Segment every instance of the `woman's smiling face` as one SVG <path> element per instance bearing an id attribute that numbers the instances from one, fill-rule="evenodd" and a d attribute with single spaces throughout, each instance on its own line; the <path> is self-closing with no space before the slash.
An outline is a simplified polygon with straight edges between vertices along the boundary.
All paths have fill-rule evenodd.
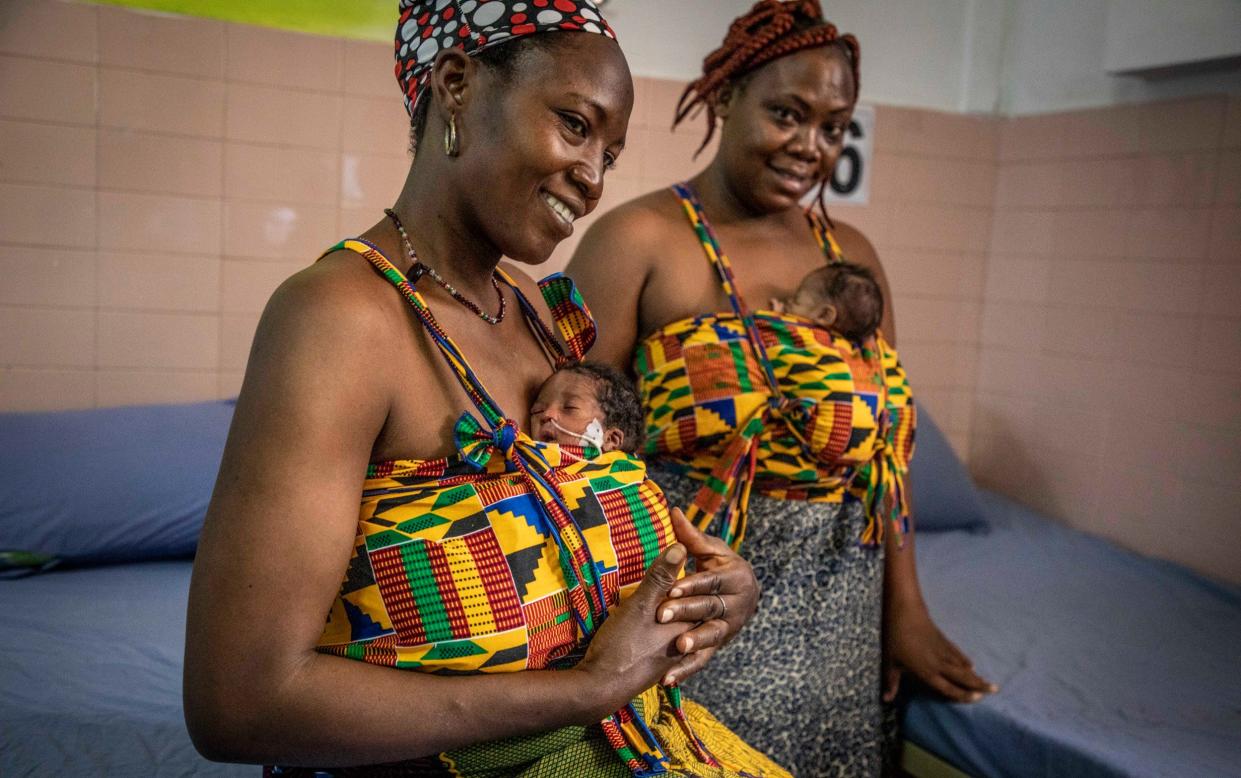
<path id="1" fill-rule="evenodd" d="M 768 63 L 747 76 L 721 102 L 716 111 L 723 119 L 719 157 L 724 164 L 734 192 L 756 212 L 774 212 L 797 205 L 808 192 L 830 174 L 840 155 L 855 104 L 855 87 L 849 62 L 840 46 L 825 46 L 802 51 Z"/>
<path id="2" fill-rule="evenodd" d="M 460 163 L 473 191 L 465 198 L 475 223 L 504 256 L 526 263 L 544 262 L 559 242 L 572 235 L 574 221 L 594 210 L 602 194 L 604 177 L 623 149 L 633 98 L 633 85 L 626 61 L 614 40 L 595 34 L 560 32 L 552 45 L 532 46 L 522 50 L 508 78 L 482 74 L 477 91 L 460 120 L 463 141 Z"/>

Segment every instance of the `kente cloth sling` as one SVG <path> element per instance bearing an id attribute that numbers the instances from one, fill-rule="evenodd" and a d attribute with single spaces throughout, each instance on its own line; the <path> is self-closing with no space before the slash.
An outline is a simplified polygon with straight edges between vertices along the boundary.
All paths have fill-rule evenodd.
<path id="1" fill-rule="evenodd" d="M 402 460 L 371 463 L 363 487 L 358 532 L 344 579 L 317 646 L 321 652 L 390 667 L 442 674 L 558 669 L 575 665 L 611 608 L 637 587 L 648 567 L 674 539 L 668 505 L 640 459 L 624 452 L 535 442 L 505 416 L 409 280 L 370 242 L 349 239 L 334 247 L 359 253 L 402 294 L 470 397 L 481 419 L 465 411 L 455 426 L 456 455 L 435 460 Z M 787 775 L 724 729 L 701 708 L 684 704 L 677 688 L 656 687 L 594 727 L 569 728 L 542 735 L 483 744 L 385 768 L 404 776 L 577 775 L 674 775 L 684 765 L 696 775 Z M 581 358 L 594 342 L 594 323 L 570 279 L 558 273 L 539 284 L 569 351 L 568 355 L 509 276 L 497 269 L 498 276 L 515 295 L 532 330 L 557 366 Z M 709 751 L 695 733 L 699 730 L 728 735 Z M 748 772 L 720 766 L 728 757 L 737 757 Z M 605 753 L 607 768 L 594 768 Z"/>
<path id="2" fill-rule="evenodd" d="M 869 521 L 860 541 L 871 546 L 883 542 L 885 524 L 905 532 L 909 512 L 903 482 L 913 450 L 916 415 L 910 388 L 895 351 L 879 334 L 857 344 L 800 316 L 749 310 L 736 286 L 732 270 L 693 190 L 686 183 L 672 186 L 730 302 L 733 312 L 703 315 L 672 322 L 645 339 L 636 351 L 634 367 L 646 415 L 646 452 L 703 484 L 686 516 L 705 529 L 718 518 L 720 535 L 736 549 L 744 539 L 746 510 L 752 489 L 777 499 L 839 502 L 849 495 L 864 501 Z M 841 252 L 832 235 L 812 213 L 807 218 L 828 261 L 840 261 Z"/>

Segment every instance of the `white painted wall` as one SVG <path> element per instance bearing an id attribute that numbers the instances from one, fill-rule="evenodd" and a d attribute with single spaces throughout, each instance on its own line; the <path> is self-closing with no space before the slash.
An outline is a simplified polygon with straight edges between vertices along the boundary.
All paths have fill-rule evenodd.
<path id="1" fill-rule="evenodd" d="M 1016 0 L 1008 32 L 1000 112 L 1009 115 L 1022 115 L 1217 93 L 1241 93 L 1241 66 L 1212 72 L 1151 78 L 1106 73 L 1108 0 Z M 1186 3 L 1194 3 L 1198 0 L 1163 0 L 1170 28 L 1176 15 L 1185 13 Z M 1152 3 L 1142 2 L 1148 9 Z"/>
<path id="2" fill-rule="evenodd" d="M 1241 93 L 1241 66 L 1215 72 L 1155 78 L 1108 74 L 1105 69 L 1109 4 L 1112 8 L 1114 30 L 1127 12 L 1167 20 L 1167 26 L 1201 24 L 1213 6 L 1220 6 L 1220 25 L 1226 27 L 1227 5 L 1238 5 L 1236 0 L 837 0 L 824 0 L 825 13 L 842 31 L 857 34 L 862 48 L 862 99 L 869 103 L 968 113 L 1031 114 L 1222 92 Z M 687 80 L 699 75 L 702 58 L 721 42 L 731 20 L 751 8 L 752 0 L 612 0 L 605 8 L 636 75 Z M 1185 40 L 1183 31 L 1169 37 L 1169 42 Z"/>
<path id="3" fill-rule="evenodd" d="M 863 66 L 862 99 L 867 102 L 950 111 L 991 111 L 997 103 L 1005 0 L 829 0 L 824 3 L 825 14 L 843 32 L 851 32 L 860 39 Z M 686 80 L 699 75 L 703 58 L 721 43 L 731 20 L 752 8 L 753 0 L 612 0 L 603 9 L 616 32 L 635 75 Z"/>

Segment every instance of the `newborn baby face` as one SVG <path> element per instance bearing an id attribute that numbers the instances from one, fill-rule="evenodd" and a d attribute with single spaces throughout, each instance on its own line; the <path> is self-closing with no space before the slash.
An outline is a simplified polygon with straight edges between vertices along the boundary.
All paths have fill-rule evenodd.
<path id="1" fill-rule="evenodd" d="M 588 429 L 594 421 L 598 424 L 598 434 L 602 436 L 605 414 L 598 401 L 596 381 L 588 376 L 568 371 L 558 371 L 543 384 L 530 411 L 531 434 L 536 440 L 561 444 L 582 445 L 587 442 L 582 436 L 589 438 Z M 605 443 L 604 450 L 610 450 Z"/>

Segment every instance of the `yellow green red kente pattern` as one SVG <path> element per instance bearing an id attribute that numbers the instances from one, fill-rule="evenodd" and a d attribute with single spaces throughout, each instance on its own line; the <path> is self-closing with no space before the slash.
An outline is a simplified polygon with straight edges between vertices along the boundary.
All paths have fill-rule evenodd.
<path id="1" fill-rule="evenodd" d="M 675 541 L 667 503 L 640 459 L 628 454 L 533 441 L 502 413 L 452 340 L 443 332 L 413 285 L 370 243 L 352 239 L 335 247 L 360 253 L 404 296 L 470 396 L 483 420 L 464 412 L 455 427 L 456 455 L 436 460 L 400 460 L 371 463 L 364 481 L 357 534 L 347 569 L 318 644 L 318 651 L 383 666 L 440 674 L 507 672 L 572 667 L 612 608 L 634 589 L 659 553 Z M 657 687 L 592 728 L 572 728 L 543 735 L 484 744 L 401 765 L 400 775 L 474 775 L 614 774 L 613 766 L 632 776 L 679 775 L 678 766 L 691 767 L 694 775 L 787 775 L 694 706 L 684 705 L 678 689 Z M 594 339 L 593 321 L 569 279 L 557 274 L 540 285 L 568 349 L 567 355 L 510 277 L 499 275 L 516 297 L 534 332 L 557 363 L 581 358 Z M 602 750 L 609 754 L 610 770 L 574 773 Z M 713 754 L 744 755 L 743 768 L 726 767 Z M 708 748 L 700 739 L 696 726 L 721 737 Z"/>
<path id="2" fill-rule="evenodd" d="M 636 351 L 634 366 L 646 415 L 647 440 L 645 453 L 671 464 L 704 484 L 688 514 L 704 528 L 718 517 L 722 536 L 737 548 L 743 539 L 746 507 L 752 490 L 777 499 L 839 502 L 849 494 L 864 500 L 870 520 L 861 540 L 865 545 L 881 543 L 887 523 L 902 532 L 909 513 L 902 482 L 912 455 L 916 414 L 908 382 L 896 353 L 880 335 L 858 345 L 799 316 L 748 310 L 735 286 L 732 271 L 692 191 L 685 184 L 674 187 L 733 308 L 732 312 L 707 314 L 670 323 L 644 340 Z M 835 262 L 841 253 L 830 233 L 812 216 L 810 222 L 825 254 Z"/>

